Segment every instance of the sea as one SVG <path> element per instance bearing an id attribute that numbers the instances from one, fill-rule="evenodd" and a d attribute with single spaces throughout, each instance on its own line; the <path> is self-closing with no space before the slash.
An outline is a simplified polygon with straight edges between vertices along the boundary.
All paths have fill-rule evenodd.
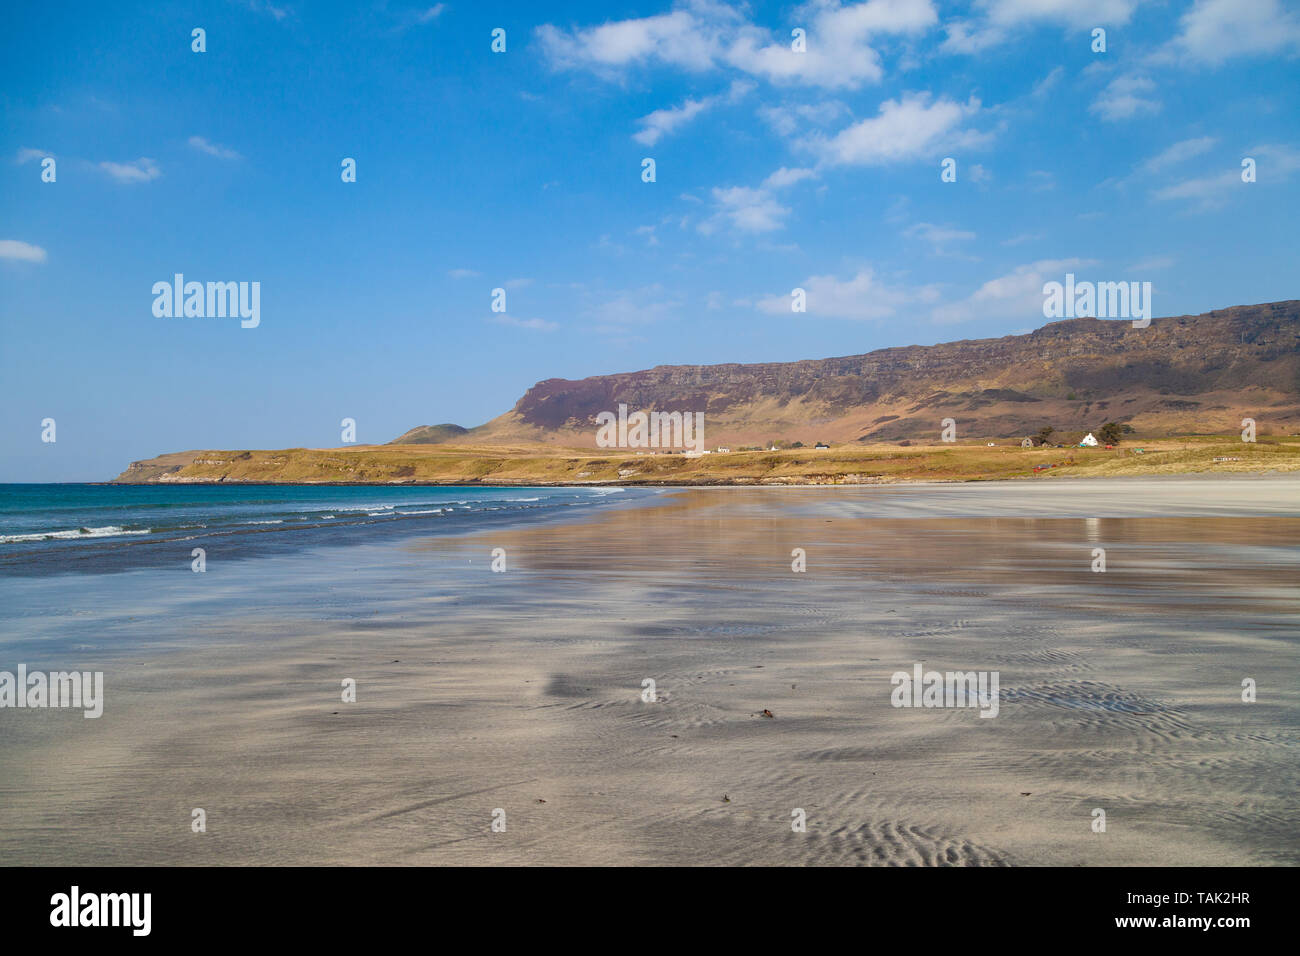
<path id="1" fill-rule="evenodd" d="M 0 576 L 81 573 L 101 574 L 190 562 L 193 549 L 219 552 L 223 559 L 252 557 L 331 545 L 351 544 L 404 535 L 462 533 L 496 526 L 563 518 L 644 496 L 644 491 L 616 487 L 510 488 L 428 486 L 220 484 L 150 485 L 69 484 L 0 484 Z"/>

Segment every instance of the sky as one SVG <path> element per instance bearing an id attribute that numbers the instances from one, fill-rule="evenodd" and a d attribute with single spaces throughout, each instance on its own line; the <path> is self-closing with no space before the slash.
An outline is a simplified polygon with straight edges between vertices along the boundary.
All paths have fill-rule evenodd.
<path id="1" fill-rule="evenodd" d="M 1156 317 L 1297 297 L 1300 149 L 1300 5 L 1280 0 L 886 0 L 732 4 L 712 2 L 436 3 L 215 0 L 206 3 L 4 4 L 0 25 L 0 481 L 107 481 L 133 460 L 186 449 L 338 447 L 348 417 L 360 443 L 380 443 L 420 424 L 479 424 L 507 410 L 533 383 L 677 364 L 789 361 L 1027 332 L 1042 325 L 1046 281 L 1150 281 Z M 154 285 L 179 273 L 188 281 L 260 283 L 258 325 L 245 329 L 238 318 L 156 316 Z M 792 290 L 805 290 L 806 312 L 792 311 Z"/>

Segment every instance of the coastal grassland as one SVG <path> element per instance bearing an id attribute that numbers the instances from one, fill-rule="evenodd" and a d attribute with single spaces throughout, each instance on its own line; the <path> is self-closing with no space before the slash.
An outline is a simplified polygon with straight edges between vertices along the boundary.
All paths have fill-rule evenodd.
<path id="1" fill-rule="evenodd" d="M 673 485 L 736 484 L 865 484 L 904 481 L 967 481 L 1018 478 L 1049 480 L 1069 476 L 1136 476 L 1160 474 L 1290 472 L 1300 470 L 1300 437 L 1262 438 L 1257 443 L 1244 443 L 1236 436 L 1216 435 L 1128 441 L 1114 448 L 1022 448 L 1018 444 L 981 442 L 924 445 L 876 444 L 837 445 L 827 450 L 800 449 L 715 453 L 697 457 L 625 450 L 566 449 L 536 444 L 503 446 L 453 445 L 386 445 L 349 448 L 180 452 L 133 464 L 114 481 L 126 483 L 198 483 L 209 482 L 544 485 L 568 484 Z"/>

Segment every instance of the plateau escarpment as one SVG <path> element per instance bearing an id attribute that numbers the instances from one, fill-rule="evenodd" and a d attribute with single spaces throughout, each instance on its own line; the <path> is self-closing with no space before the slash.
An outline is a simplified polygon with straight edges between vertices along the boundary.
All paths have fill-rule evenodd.
<path id="1" fill-rule="evenodd" d="M 538 440 L 593 446 L 597 415 L 625 403 L 632 409 L 704 411 L 710 441 L 757 444 L 771 440 L 885 441 L 934 439 L 941 419 L 952 417 L 964 436 L 1013 437 L 1050 425 L 1059 431 L 1090 430 L 1110 419 L 1145 434 L 1168 435 L 1226 431 L 1238 427 L 1241 417 L 1252 417 L 1290 431 L 1300 424 L 1300 300 L 1154 320 L 1147 328 L 1134 328 L 1131 322 L 1085 318 L 1051 323 L 1029 334 L 880 350 L 857 356 L 780 363 L 672 366 L 572 380 L 549 379 L 532 386 L 509 412 L 464 436 L 472 441 Z"/>
<path id="2" fill-rule="evenodd" d="M 1300 433 L 1300 301 L 1293 300 L 1152 321 L 1148 327 L 1087 318 L 1051 323 L 1029 334 L 885 349 L 855 356 L 779 363 L 672 366 L 572 380 L 550 379 L 534 384 L 505 414 L 473 429 L 451 424 L 416 427 L 386 445 L 270 451 L 200 451 L 173 453 L 134 463 L 115 480 L 126 482 L 402 482 L 539 484 L 598 482 L 680 483 L 794 481 L 834 483 L 912 477 L 956 478 L 1007 477 L 1031 472 L 1039 460 L 1027 450 L 997 447 L 988 457 L 956 451 L 961 444 L 1013 445 L 1050 427 L 1054 442 L 1068 443 L 1113 421 L 1110 433 L 1137 436 L 1149 447 L 1179 436 L 1228 435 L 1237 445 L 1165 443 L 1157 456 L 1105 465 L 1106 473 L 1266 468 L 1293 469 L 1297 460 L 1294 442 L 1247 446 L 1237 437 L 1244 418 L 1255 420 L 1261 439 Z M 624 405 L 633 411 L 703 412 L 706 449 L 794 448 L 829 442 L 834 450 L 814 450 L 813 456 L 716 454 L 699 459 L 597 447 L 598 416 Z M 940 444 L 941 421 L 954 420 L 958 446 Z"/>

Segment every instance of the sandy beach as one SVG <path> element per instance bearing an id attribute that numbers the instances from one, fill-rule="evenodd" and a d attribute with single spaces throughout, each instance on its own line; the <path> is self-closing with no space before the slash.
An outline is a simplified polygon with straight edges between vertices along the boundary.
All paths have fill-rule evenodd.
<path id="1" fill-rule="evenodd" d="M 1300 492 L 1286 475 L 824 488 L 679 489 L 568 522 L 257 557 L 210 569 L 60 576 L 14 583 L 49 609 L 6 649 L 5 669 L 20 659 L 105 674 L 105 713 L 97 720 L 69 710 L 0 710 L 0 864 L 236 864 L 1295 865 L 1300 862 Z M 891 674 L 922 668 L 999 674 L 998 716 L 986 720 L 976 708 L 893 707 Z M 73 624 L 97 637 L 67 648 L 53 639 Z M 505 549 L 506 572 L 491 571 L 493 548 Z M 192 832 L 193 809 L 206 811 L 206 832 Z M 356 680 L 356 702 L 342 702 L 343 680 Z M 1244 679 L 1256 681 L 1258 700 L 1242 702 Z M 795 548 L 804 550 L 806 571 L 792 571 Z M 1106 832 L 1094 832 L 1095 809 L 1105 811 Z"/>

